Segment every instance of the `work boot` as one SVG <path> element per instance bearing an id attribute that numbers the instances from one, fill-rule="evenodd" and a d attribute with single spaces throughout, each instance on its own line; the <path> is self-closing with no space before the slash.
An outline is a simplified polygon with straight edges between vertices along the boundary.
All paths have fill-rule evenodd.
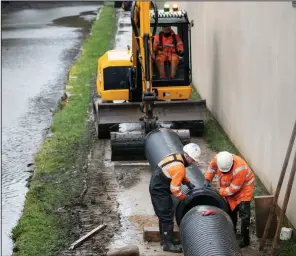
<path id="1" fill-rule="evenodd" d="M 177 253 L 181 253 L 182 251 L 182 247 L 178 245 L 174 245 L 173 242 L 173 224 L 162 223 L 162 227 L 163 241 L 163 250 L 169 252 Z"/>
<path id="2" fill-rule="evenodd" d="M 241 232 L 241 236 L 240 245 L 239 243 L 240 248 L 242 248 L 246 247 L 250 245 L 249 229 L 249 227 L 242 224 Z"/>
<path id="3" fill-rule="evenodd" d="M 162 230 L 162 226 L 160 222 L 159 223 L 160 240 L 160 245 L 163 246 L 164 242 Z M 182 242 L 178 239 L 174 240 L 173 239 L 173 244 L 176 245 L 180 245 L 181 243 Z"/>

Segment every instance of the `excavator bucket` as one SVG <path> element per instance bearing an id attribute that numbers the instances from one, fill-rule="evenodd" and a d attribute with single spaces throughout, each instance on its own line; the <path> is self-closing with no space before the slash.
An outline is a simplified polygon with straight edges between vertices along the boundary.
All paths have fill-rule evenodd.
<path id="1" fill-rule="evenodd" d="M 99 139 L 111 138 L 112 161 L 120 161 L 145 160 L 144 151 L 144 140 L 146 136 L 143 123 L 140 119 L 143 115 L 140 107 L 140 103 L 132 103 L 128 102 L 120 103 L 107 103 L 95 102 L 94 107 L 97 135 Z M 190 136 L 199 136 L 203 134 L 204 128 L 204 122 L 207 117 L 206 100 L 181 100 L 179 101 L 159 101 L 155 102 L 153 113 L 158 117 L 157 124 L 161 127 L 166 127 L 176 130 L 179 135 L 181 140 L 184 144 L 190 142 Z"/>

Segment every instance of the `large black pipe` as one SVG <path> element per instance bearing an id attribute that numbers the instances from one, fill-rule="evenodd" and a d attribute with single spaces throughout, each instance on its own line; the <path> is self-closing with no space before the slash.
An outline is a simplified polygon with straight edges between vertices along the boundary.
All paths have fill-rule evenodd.
<path id="1" fill-rule="evenodd" d="M 173 195 L 172 197 L 174 202 L 176 222 L 180 228 L 181 240 L 185 255 L 191 256 L 218 255 L 224 256 L 233 255 L 240 255 L 240 250 L 236 242 L 233 226 L 232 222 L 224 222 L 220 221 L 221 217 L 217 218 L 211 217 L 207 218 L 211 225 L 217 226 L 218 229 L 211 229 L 207 230 L 198 228 L 200 221 L 205 220 L 204 218 L 200 218 L 201 215 L 194 209 L 202 209 L 199 207 L 208 207 L 217 213 L 216 209 L 220 209 L 217 214 L 224 213 L 224 216 L 228 216 L 229 208 L 225 200 L 213 189 L 204 187 L 205 178 L 200 169 L 196 165 L 192 165 L 185 170 L 187 175 L 195 186 L 194 190 L 189 191 L 186 186 L 182 186 L 183 192 L 192 196 L 193 199 L 187 203 L 177 200 Z M 183 145 L 176 133 L 170 129 L 160 128 L 151 132 L 146 136 L 145 143 L 145 154 L 152 170 L 155 171 L 159 162 L 165 157 L 173 153 L 183 153 Z M 208 232 L 207 236 L 213 237 L 213 239 L 218 239 L 218 235 L 223 231 L 219 229 L 224 229 L 230 232 L 229 237 L 234 238 L 229 245 L 214 243 L 215 249 L 217 251 L 221 249 L 222 254 L 201 254 L 199 253 L 208 246 L 213 246 L 213 244 L 199 243 L 203 232 Z M 234 250 L 230 249 L 234 247 L 237 254 L 226 254 L 229 252 Z M 188 234 L 194 237 L 188 245 Z M 203 249 L 195 249 L 196 245 L 203 246 Z M 223 238 L 219 238 L 221 242 Z"/>
<path id="2" fill-rule="evenodd" d="M 132 131 L 123 130 L 123 132 L 110 132 L 111 142 L 111 149 L 112 153 L 111 157 L 111 161 L 125 161 L 142 160 L 146 160 L 144 151 L 145 137 L 145 133 L 144 129 L 142 129 L 136 126 L 136 129 Z M 179 140 L 180 141 L 185 144 L 190 141 L 190 134 L 189 130 L 172 130 L 175 131 Z M 134 126 L 132 124 L 131 128 Z"/>
<path id="3" fill-rule="evenodd" d="M 216 207 L 207 205 L 205 206 L 195 206 L 187 212 L 182 221 L 180 227 L 180 234 L 184 255 L 189 256 L 231 256 L 242 255 L 239 247 L 236 241 L 236 237 L 233 228 L 232 220 L 226 212 Z"/>

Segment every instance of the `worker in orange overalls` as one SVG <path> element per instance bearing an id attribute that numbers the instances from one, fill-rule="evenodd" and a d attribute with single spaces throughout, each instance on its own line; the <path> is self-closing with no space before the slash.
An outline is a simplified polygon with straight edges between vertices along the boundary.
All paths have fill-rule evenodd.
<path id="1" fill-rule="evenodd" d="M 161 32 L 157 35 L 154 38 L 153 48 L 155 55 L 156 64 L 160 74 L 160 78 L 162 79 L 166 78 L 165 70 L 164 67 L 165 61 L 169 61 L 171 63 L 171 67 L 170 78 L 174 78 L 176 74 L 178 64 L 179 64 L 179 56 L 183 56 L 184 52 L 184 46 L 179 35 L 175 34 L 171 27 L 172 26 L 164 25 Z"/>
<path id="2" fill-rule="evenodd" d="M 241 235 L 240 248 L 247 247 L 250 243 L 249 235 L 250 217 L 251 216 L 250 201 L 252 200 L 255 180 L 255 176 L 245 161 L 240 157 L 225 151 L 224 151 L 217 154 L 211 161 L 208 169 L 205 174 L 205 186 L 208 187 L 216 174 L 218 175 L 220 185 L 219 194 L 227 200 L 231 210 L 231 217 L 234 225 L 234 229 L 236 233 L 237 216 L 238 212 L 241 219 Z"/>
<path id="3" fill-rule="evenodd" d="M 195 143 L 189 143 L 183 147 L 183 154 L 172 154 L 166 157 L 159 163 L 157 168 L 153 173 L 150 182 L 149 190 L 154 210 L 159 219 L 159 226 L 161 241 L 161 245 L 163 245 L 163 250 L 165 251 L 178 253 L 182 252 L 181 246 L 177 243 L 173 243 L 174 211 L 173 201 L 171 195 L 173 194 L 178 200 L 191 199 L 183 193 L 181 189 L 182 184 L 186 185 L 190 190 L 195 187 L 186 175 L 186 167 L 187 167 L 197 161 L 201 152 L 200 148 Z"/>

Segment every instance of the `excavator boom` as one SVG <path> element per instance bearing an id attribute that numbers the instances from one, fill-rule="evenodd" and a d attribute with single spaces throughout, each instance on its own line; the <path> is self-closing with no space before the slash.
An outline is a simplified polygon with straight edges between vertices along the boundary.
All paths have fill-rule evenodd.
<path id="1" fill-rule="evenodd" d="M 154 102 L 158 99 L 155 93 L 152 89 L 152 61 L 151 54 L 153 50 L 152 45 L 152 40 L 155 33 L 156 29 L 152 32 L 154 32 L 153 36 L 151 33 L 150 16 L 150 10 L 152 5 L 156 14 L 158 12 L 156 4 L 152 1 L 135 1 L 132 6 L 131 13 L 132 11 L 131 19 L 133 31 L 136 37 L 139 50 L 139 65 L 141 65 L 142 75 L 142 107 L 144 114 L 143 119 L 143 123 L 149 124 L 144 127 L 154 127 L 156 122 L 156 118 L 153 112 Z M 158 26 L 156 21 L 155 28 Z M 136 55 L 138 53 L 134 52 L 132 53 Z M 138 27 L 141 27 L 139 32 Z"/>

